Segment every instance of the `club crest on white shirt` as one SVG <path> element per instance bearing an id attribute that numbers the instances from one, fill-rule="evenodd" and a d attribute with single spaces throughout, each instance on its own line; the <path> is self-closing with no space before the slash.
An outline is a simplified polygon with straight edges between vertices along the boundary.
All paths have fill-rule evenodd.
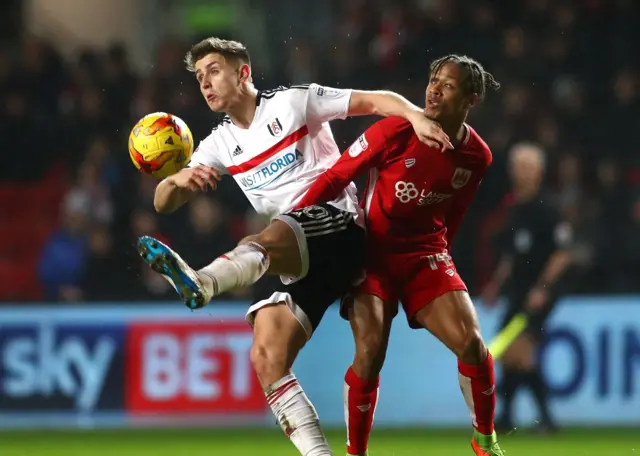
<path id="1" fill-rule="evenodd" d="M 271 135 L 275 137 L 279 137 L 282 135 L 283 129 L 282 125 L 279 120 L 280 119 L 276 118 L 270 122 L 267 126 L 268 130 Z"/>

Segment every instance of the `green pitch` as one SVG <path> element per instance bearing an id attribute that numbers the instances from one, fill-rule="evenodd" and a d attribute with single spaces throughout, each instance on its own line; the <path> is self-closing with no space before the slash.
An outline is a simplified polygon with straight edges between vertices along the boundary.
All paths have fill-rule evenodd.
<path id="1" fill-rule="evenodd" d="M 46 432 L 13 431 L 0 432 L 0 455 L 7 456 L 260 456 L 294 456 L 298 454 L 280 432 L 263 430 L 159 430 Z M 554 436 L 539 436 L 519 432 L 505 436 L 500 441 L 508 456 L 640 456 L 640 431 L 636 430 L 568 430 Z M 469 432 L 431 430 L 375 430 L 371 445 L 371 456 L 473 456 L 469 443 Z M 330 432 L 329 437 L 336 456 L 344 455 L 343 432 Z"/>

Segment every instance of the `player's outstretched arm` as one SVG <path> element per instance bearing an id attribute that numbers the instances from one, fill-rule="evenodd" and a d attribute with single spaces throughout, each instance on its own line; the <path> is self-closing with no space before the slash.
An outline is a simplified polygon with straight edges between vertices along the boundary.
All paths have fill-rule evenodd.
<path id="1" fill-rule="evenodd" d="M 154 206 L 157 212 L 162 213 L 171 213 L 180 207 L 188 201 L 192 195 L 199 191 L 206 192 L 207 188 L 216 189 L 220 176 L 216 170 L 210 167 L 201 165 L 191 168 L 187 168 L 163 180 L 156 188 L 154 196 Z"/>
<path id="2" fill-rule="evenodd" d="M 396 116 L 409 120 L 416 116 L 424 116 L 423 109 L 415 105 L 404 97 L 392 91 L 371 91 L 353 90 L 350 97 L 348 114 L 349 116 L 378 115 L 385 117 Z"/>
<path id="3" fill-rule="evenodd" d="M 402 117 L 411 123 L 420 141 L 425 143 L 432 147 L 444 150 L 453 148 L 449 138 L 438 123 L 426 118 L 423 110 L 399 94 L 389 91 L 365 91 L 353 90 L 350 98 L 348 116 L 377 115 L 386 117 L 395 116 Z"/>
<path id="4" fill-rule="evenodd" d="M 371 156 L 364 156 L 359 160 L 353 160 L 346 151 L 341 157 L 333 166 L 318 177 L 304 195 L 301 201 L 296 205 L 295 209 L 299 209 L 321 203 L 331 201 L 337 198 L 346 187 L 370 167 Z"/>
<path id="5" fill-rule="evenodd" d="M 317 125 L 336 119 L 344 119 L 349 116 L 378 115 L 386 117 L 399 117 L 410 122 L 419 140 L 435 148 L 444 150 L 453 148 L 448 137 L 439 124 L 427 118 L 422 109 L 410 102 L 402 96 L 390 91 L 366 91 L 331 88 L 312 83 L 308 88 L 306 102 L 306 119 L 309 123 Z"/>
<path id="6" fill-rule="evenodd" d="M 393 117 L 377 121 L 357 139 L 332 167 L 319 176 L 295 208 L 299 208 L 334 200 L 354 180 L 372 168 L 380 166 L 384 161 L 388 154 L 393 152 L 397 147 L 403 147 L 412 133 L 411 126 L 397 117 Z"/>

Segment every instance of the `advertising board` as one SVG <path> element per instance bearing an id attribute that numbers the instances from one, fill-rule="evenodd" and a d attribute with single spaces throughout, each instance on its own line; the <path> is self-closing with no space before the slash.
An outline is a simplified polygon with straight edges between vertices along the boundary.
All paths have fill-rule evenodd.
<path id="1" fill-rule="evenodd" d="M 135 424 L 190 422 L 194 416 L 206 425 L 273 425 L 273 419 L 248 358 L 253 334 L 243 318 L 247 303 L 215 304 L 200 312 L 190 312 L 176 304 L 75 306 L 71 307 L 21 306 L 0 308 L 0 426 L 121 426 Z M 640 297 L 615 298 L 566 298 L 552 315 L 540 355 L 544 376 L 550 388 L 552 410 L 562 424 L 593 425 L 640 425 Z M 380 399 L 375 418 L 378 426 L 467 426 L 469 418 L 458 387 L 456 359 L 428 333 L 409 329 L 401 313 L 394 322 L 387 360 L 382 374 Z M 332 308 L 295 364 L 294 371 L 316 407 L 325 426 L 343 426 L 343 376 L 353 357 L 353 340 L 348 326 Z M 502 311 L 477 308 L 485 339 L 490 340 L 495 334 Z M 518 422 L 528 424 L 537 418 L 528 390 L 520 392 L 516 404 Z"/>

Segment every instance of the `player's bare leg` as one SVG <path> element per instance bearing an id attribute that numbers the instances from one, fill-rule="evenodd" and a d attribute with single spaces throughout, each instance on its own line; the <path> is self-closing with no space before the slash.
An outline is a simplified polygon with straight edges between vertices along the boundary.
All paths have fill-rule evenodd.
<path id="1" fill-rule="evenodd" d="M 386 303 L 376 296 L 365 294 L 358 294 L 350 305 L 349 310 L 349 319 L 355 342 L 355 357 L 345 376 L 344 400 L 345 416 L 347 431 L 347 454 L 352 455 L 363 455 L 367 454 L 368 443 L 378 398 L 379 380 L 379 375 L 385 359 L 392 321 L 397 312 L 397 303 Z"/>
<path id="2" fill-rule="evenodd" d="M 159 241 L 149 237 L 140 238 L 138 246 L 143 259 L 172 283 L 187 305 L 193 309 L 206 305 L 211 298 L 230 290 L 251 285 L 266 273 L 296 277 L 302 270 L 300 251 L 295 233 L 288 224 L 280 220 L 275 220 L 259 234 L 245 238 L 235 249 L 221 256 L 200 271 L 194 271 L 177 254 Z M 328 456 L 332 454 L 320 427 L 316 412 L 290 369 L 298 353 L 308 338 L 304 328 L 284 302 L 259 308 L 254 315 L 254 341 L 251 351 L 251 361 L 267 397 L 268 401 L 282 428 L 303 456 Z"/>
<path id="3" fill-rule="evenodd" d="M 475 309 L 466 291 L 452 291 L 437 298 L 417 312 L 413 317 L 413 321 L 429 331 L 446 345 L 458 358 L 458 366 L 460 386 L 471 415 L 475 431 L 471 445 L 478 456 L 504 456 L 499 446 L 494 429 L 494 419 L 496 398 L 493 360 L 482 338 Z"/>
<path id="4" fill-rule="evenodd" d="M 299 384 L 291 368 L 299 352 L 306 343 L 308 336 L 303 327 L 288 308 L 286 303 L 282 302 L 274 305 L 263 307 L 257 310 L 254 320 L 254 341 L 251 350 L 251 361 L 266 396 L 268 402 L 282 429 L 303 456 L 326 456 L 332 454 L 321 429 L 318 416 L 315 409 Z"/>
<path id="5" fill-rule="evenodd" d="M 212 297 L 233 289 L 247 286 L 253 284 L 265 273 L 278 275 L 297 276 L 301 273 L 302 268 L 298 244 L 295 233 L 288 224 L 280 220 L 274 220 L 259 234 L 245 237 L 235 249 L 219 257 L 210 264 L 197 272 L 203 284 L 212 293 Z"/>

